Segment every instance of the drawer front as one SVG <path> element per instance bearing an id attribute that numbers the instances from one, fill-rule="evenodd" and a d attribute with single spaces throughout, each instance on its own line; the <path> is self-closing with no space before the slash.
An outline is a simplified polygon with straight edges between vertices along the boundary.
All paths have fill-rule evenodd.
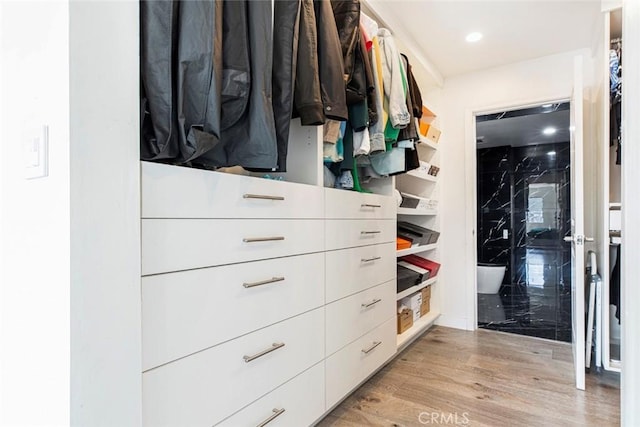
<path id="1" fill-rule="evenodd" d="M 330 355 L 375 328 L 388 319 L 394 317 L 396 310 L 396 286 L 394 280 L 329 304 L 326 308 L 326 354 Z"/>
<path id="2" fill-rule="evenodd" d="M 394 242 L 385 244 L 361 247 L 327 252 L 325 269 L 326 285 L 326 301 L 331 302 L 396 278 L 396 246 Z"/>
<path id="3" fill-rule="evenodd" d="M 389 359 L 396 351 L 396 321 L 395 316 L 380 326 L 328 358 L 326 362 L 326 397 L 327 410 L 352 391 L 355 387 Z"/>
<path id="4" fill-rule="evenodd" d="M 142 274 L 146 275 L 257 260 L 309 253 L 324 251 L 324 221 L 320 220 L 217 220 L 203 219 L 199 220 L 179 219 L 143 219 L 141 228 L 142 238 Z"/>
<path id="5" fill-rule="evenodd" d="M 218 267 L 142 277 L 142 315 L 143 371 L 157 366 L 321 306 L 324 304 L 324 253 L 313 254 Z"/>
<path id="6" fill-rule="evenodd" d="M 308 185 L 277 181 L 148 162 L 141 162 L 141 178 L 142 218 L 324 218 L 324 196 L 322 188 Z"/>
<path id="7" fill-rule="evenodd" d="M 143 425 L 148 426 L 210 426 L 220 421 L 324 359 L 324 307 L 276 324 L 223 344 L 146 372 L 142 374 L 143 400 Z M 247 362 L 245 357 L 257 357 Z M 250 313 L 238 313 L 238 315 L 250 315 Z M 259 357 L 268 350 L 273 350 Z M 225 319 L 227 323 L 233 321 Z"/>
<path id="8" fill-rule="evenodd" d="M 324 363 L 321 362 L 240 411 L 222 422 L 217 426 L 231 427 L 248 426 L 252 427 L 260 425 L 271 418 L 268 427 L 298 427 L 309 426 L 325 412 L 325 376 Z"/>
<path id="9" fill-rule="evenodd" d="M 332 189 L 325 189 L 325 206 L 326 218 L 341 219 L 396 219 L 397 203 L 393 197 L 373 194 L 366 194 L 348 191 Z"/>
<path id="10" fill-rule="evenodd" d="M 392 242 L 396 242 L 396 220 L 326 220 L 326 250 L 332 250 L 369 245 Z"/>

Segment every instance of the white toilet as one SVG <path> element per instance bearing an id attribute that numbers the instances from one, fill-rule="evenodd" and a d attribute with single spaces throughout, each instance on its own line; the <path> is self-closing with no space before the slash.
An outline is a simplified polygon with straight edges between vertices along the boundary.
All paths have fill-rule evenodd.
<path id="1" fill-rule="evenodd" d="M 502 283 L 506 270 L 506 266 L 493 264 L 478 263 L 477 268 L 477 292 L 481 294 L 497 294 Z"/>

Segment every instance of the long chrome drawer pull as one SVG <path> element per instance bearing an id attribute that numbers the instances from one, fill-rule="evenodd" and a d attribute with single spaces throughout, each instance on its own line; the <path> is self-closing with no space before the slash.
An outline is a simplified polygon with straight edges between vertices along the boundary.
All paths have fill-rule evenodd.
<path id="1" fill-rule="evenodd" d="M 368 354 L 381 344 L 383 343 L 380 341 L 377 342 L 374 342 L 368 349 L 364 349 L 361 351 L 365 354 Z"/>
<path id="2" fill-rule="evenodd" d="M 267 354 L 285 346 L 285 344 L 283 343 L 273 343 L 271 347 L 262 351 L 251 356 L 243 356 L 244 361 L 248 363 L 249 362 L 261 357 Z"/>
<path id="3" fill-rule="evenodd" d="M 274 277 L 271 279 L 267 279 L 267 280 L 249 283 L 243 283 L 244 288 L 250 288 L 259 286 L 263 285 L 278 282 L 283 281 L 286 279 L 283 277 Z"/>
<path id="4" fill-rule="evenodd" d="M 379 234 L 382 232 L 380 231 L 361 231 L 362 236 L 363 235 L 375 234 Z"/>
<path id="5" fill-rule="evenodd" d="M 244 193 L 243 198 L 248 199 L 253 199 L 274 200 L 283 201 L 286 199 L 282 196 L 275 196 L 265 195 L 249 194 L 245 194 Z"/>
<path id="6" fill-rule="evenodd" d="M 271 416 L 256 426 L 259 427 L 263 427 L 265 426 L 286 411 L 285 410 L 284 408 L 280 409 L 275 408 L 272 410 L 273 414 Z"/>
<path id="7" fill-rule="evenodd" d="M 381 299 L 374 299 L 373 301 L 367 304 L 366 303 L 362 303 L 361 306 L 364 308 L 368 308 L 382 301 Z"/>
<path id="8" fill-rule="evenodd" d="M 370 204 L 361 204 L 361 208 L 369 207 L 374 208 L 380 208 L 381 206 L 382 205 Z"/>
<path id="9" fill-rule="evenodd" d="M 361 262 L 370 262 L 381 259 L 381 257 L 379 256 L 371 258 L 368 258 L 364 259 L 366 258 L 361 259 Z"/>
<path id="10" fill-rule="evenodd" d="M 285 240 L 285 236 L 276 236 L 274 237 L 270 237 L 250 238 L 243 238 L 243 242 L 247 243 L 258 242 L 277 241 L 281 241 Z"/>

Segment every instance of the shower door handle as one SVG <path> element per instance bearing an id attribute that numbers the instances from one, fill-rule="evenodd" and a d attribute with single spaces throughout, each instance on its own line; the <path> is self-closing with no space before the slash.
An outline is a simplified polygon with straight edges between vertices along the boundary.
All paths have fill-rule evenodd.
<path id="1" fill-rule="evenodd" d="M 575 237 L 573 236 L 565 236 L 563 240 L 566 242 L 575 242 L 576 245 L 582 245 L 586 242 L 594 242 L 594 238 L 592 237 L 586 237 L 582 235 L 576 235 Z"/>

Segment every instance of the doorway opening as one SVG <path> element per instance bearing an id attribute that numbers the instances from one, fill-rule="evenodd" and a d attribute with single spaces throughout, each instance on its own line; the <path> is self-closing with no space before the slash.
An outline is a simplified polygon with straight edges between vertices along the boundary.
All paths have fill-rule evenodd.
<path id="1" fill-rule="evenodd" d="M 476 116 L 476 193 L 477 311 L 478 327 L 566 342 L 572 342 L 571 245 L 563 239 L 571 234 L 571 173 L 570 102 L 556 102 L 536 106 Z"/>

